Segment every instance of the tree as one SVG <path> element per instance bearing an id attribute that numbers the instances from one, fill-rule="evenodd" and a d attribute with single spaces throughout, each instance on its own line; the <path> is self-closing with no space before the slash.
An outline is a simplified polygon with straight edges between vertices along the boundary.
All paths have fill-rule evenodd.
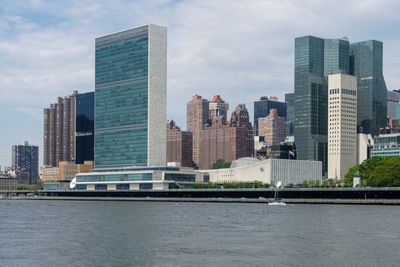
<path id="1" fill-rule="evenodd" d="M 214 165 L 213 163 L 213 169 L 228 168 L 229 168 L 231 164 L 230 162 L 226 162 L 222 159 L 218 159 Z"/>
<path id="2" fill-rule="evenodd" d="M 306 180 L 304 180 L 302 184 L 303 189 L 304 188 L 308 188 L 309 186 L 308 181 Z"/>
<path id="3" fill-rule="evenodd" d="M 389 187 L 394 186 L 400 186 L 400 157 L 389 157 L 382 160 L 383 165 L 378 166 L 373 170 L 368 178 L 367 183 L 370 186 L 381 187 L 385 186 Z"/>
<path id="4" fill-rule="evenodd" d="M 320 182 L 321 181 L 317 180 L 315 182 L 315 187 L 319 188 L 320 186 Z"/>
<path id="5" fill-rule="evenodd" d="M 372 172 L 379 166 L 381 166 L 386 158 L 379 157 L 375 156 L 370 159 L 365 159 L 362 163 L 351 168 L 349 170 L 345 175 L 344 183 L 348 185 L 352 185 L 353 183 L 354 174 L 357 170 L 359 172 L 359 176 L 362 182 L 363 181 L 367 181 Z"/>

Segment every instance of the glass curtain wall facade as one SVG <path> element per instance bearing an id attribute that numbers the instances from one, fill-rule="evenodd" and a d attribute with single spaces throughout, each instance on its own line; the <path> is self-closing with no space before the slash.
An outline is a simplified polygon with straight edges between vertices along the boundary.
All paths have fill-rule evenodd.
<path id="1" fill-rule="evenodd" d="M 328 75 L 340 73 L 345 74 L 349 74 L 350 64 L 349 57 L 350 45 L 347 40 L 337 39 L 324 39 L 324 75 L 327 80 Z"/>
<path id="2" fill-rule="evenodd" d="M 328 94 L 327 83 L 328 75 L 338 73 L 349 74 L 350 70 L 349 52 L 350 46 L 349 42 L 345 39 L 326 39 L 310 36 L 300 37 L 295 39 L 295 115 L 294 132 L 298 159 L 303 160 L 315 160 L 322 161 L 323 174 L 327 172 L 327 140 L 328 128 Z"/>
<path id="3" fill-rule="evenodd" d="M 287 122 L 292 122 L 294 121 L 295 111 L 295 107 L 294 100 L 295 94 L 293 93 L 286 93 L 285 96 L 285 100 L 287 111 Z"/>
<path id="4" fill-rule="evenodd" d="M 82 164 L 86 161 L 94 161 L 94 92 L 76 94 L 76 129 L 75 164 Z"/>
<path id="5" fill-rule="evenodd" d="M 295 38 L 295 126 L 294 131 L 297 153 L 297 159 L 302 160 L 315 160 L 322 161 L 322 169 L 324 174 L 327 169 L 327 85 L 324 76 L 324 40 L 320 38 L 310 36 Z"/>
<path id="6" fill-rule="evenodd" d="M 95 148 L 94 152 L 95 168 L 111 168 L 127 166 L 138 166 L 165 165 L 166 82 L 166 28 L 154 25 L 148 25 L 102 37 L 96 38 L 95 97 Z M 155 154 L 157 148 L 160 155 Z"/>
<path id="7" fill-rule="evenodd" d="M 375 40 L 371 40 L 367 41 L 361 42 L 351 44 L 350 69 L 351 74 L 358 77 L 358 114 L 357 123 L 359 132 L 375 135 L 379 135 L 379 129 L 385 127 L 387 114 L 387 89 L 383 74 L 383 43 Z"/>

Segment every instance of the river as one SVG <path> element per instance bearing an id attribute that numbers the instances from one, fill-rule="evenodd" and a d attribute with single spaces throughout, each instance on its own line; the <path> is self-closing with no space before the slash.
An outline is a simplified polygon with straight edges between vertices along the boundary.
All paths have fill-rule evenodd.
<path id="1" fill-rule="evenodd" d="M 283 207 L 271 206 L 263 204 L 144 202 L 84 201 L 0 200 L 0 266 L 245 266 L 400 266 L 400 206 L 337 205 L 288 205 Z"/>

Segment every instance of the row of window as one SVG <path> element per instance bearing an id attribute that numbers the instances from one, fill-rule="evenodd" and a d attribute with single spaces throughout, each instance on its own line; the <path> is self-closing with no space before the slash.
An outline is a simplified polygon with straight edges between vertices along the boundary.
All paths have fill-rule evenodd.
<path id="1" fill-rule="evenodd" d="M 330 95 L 342 93 L 343 94 L 352 95 L 356 96 L 356 91 L 343 88 L 340 89 L 338 88 L 334 89 L 329 89 L 329 93 Z"/>
<path id="2" fill-rule="evenodd" d="M 76 180 L 78 182 L 92 182 L 123 181 L 133 181 L 148 180 L 152 180 L 153 178 L 153 174 L 151 173 L 126 173 L 122 174 L 110 174 L 102 175 L 104 174 L 88 175 L 77 175 Z"/>
<path id="3" fill-rule="evenodd" d="M 130 184 L 123 183 L 125 184 L 116 184 L 116 190 L 129 190 L 130 188 Z M 153 184 L 151 183 L 141 183 L 143 184 L 139 184 L 139 189 L 153 189 Z M 94 187 L 95 190 L 106 190 L 108 189 L 108 185 L 106 184 L 95 184 Z M 76 185 L 76 190 L 87 190 L 87 185 L 85 184 L 80 184 Z"/>

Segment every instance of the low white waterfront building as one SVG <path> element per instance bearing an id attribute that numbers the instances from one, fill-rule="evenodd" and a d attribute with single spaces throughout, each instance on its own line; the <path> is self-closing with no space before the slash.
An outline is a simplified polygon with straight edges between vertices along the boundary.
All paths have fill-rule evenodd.
<path id="1" fill-rule="evenodd" d="M 118 169 L 97 169 L 90 173 L 81 173 L 76 176 L 71 183 L 71 186 L 77 190 L 128 190 L 151 189 L 161 190 L 183 188 L 189 188 L 195 183 L 203 182 L 202 174 L 186 169 L 180 170 L 180 168 L 172 167 L 125 167 Z"/>
<path id="2" fill-rule="evenodd" d="M 319 161 L 291 160 L 281 159 L 272 159 L 260 160 L 253 158 L 240 158 L 240 159 L 233 161 L 231 167 L 227 168 L 212 170 L 200 170 L 200 172 L 209 175 L 209 181 L 214 183 L 233 182 L 251 182 L 258 181 L 269 184 L 281 181 L 283 185 L 294 184 L 300 184 L 305 180 L 322 180 L 322 163 Z"/>

